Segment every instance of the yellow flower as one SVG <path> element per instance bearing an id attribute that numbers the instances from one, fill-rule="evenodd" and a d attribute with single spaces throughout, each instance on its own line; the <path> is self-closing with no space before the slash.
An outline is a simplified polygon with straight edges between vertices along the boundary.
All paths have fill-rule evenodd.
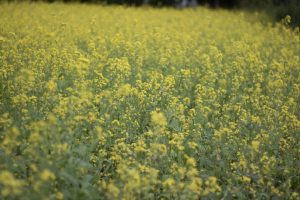
<path id="1" fill-rule="evenodd" d="M 188 165 L 192 167 L 196 167 L 196 162 L 194 158 L 186 156 L 187 161 L 186 159 L 186 161 Z"/>
<path id="2" fill-rule="evenodd" d="M 40 174 L 40 176 L 41 180 L 46 181 L 54 180 L 55 179 L 55 175 L 49 170 L 48 169 L 44 169 Z"/>
<path id="3" fill-rule="evenodd" d="M 175 186 L 175 180 L 172 178 L 168 178 L 164 181 L 163 182 L 163 186 L 166 187 L 171 187 Z"/>
<path id="4" fill-rule="evenodd" d="M 242 181 L 246 183 L 250 183 L 251 182 L 251 178 L 250 178 L 247 176 L 242 176 Z"/>
<path id="5" fill-rule="evenodd" d="M 205 182 L 205 185 L 206 187 L 204 191 L 204 195 L 206 195 L 210 193 L 219 193 L 221 191 L 221 187 L 219 186 L 217 182 L 217 178 L 213 176 L 209 177 Z"/>
<path id="6" fill-rule="evenodd" d="M 121 96 L 128 96 L 130 94 L 131 90 L 132 89 L 130 84 L 126 84 L 122 86 L 118 89 L 117 94 Z"/>
<path id="7" fill-rule="evenodd" d="M 260 144 L 260 142 L 256 140 L 254 140 L 253 142 L 252 140 L 251 146 L 254 151 L 258 152 Z"/>
<path id="8" fill-rule="evenodd" d="M 202 193 L 202 187 L 201 189 L 202 185 L 202 180 L 199 178 L 193 178 L 189 184 L 187 186 L 188 189 L 195 193 L 199 195 Z"/>
<path id="9" fill-rule="evenodd" d="M 164 114 L 161 112 L 160 112 L 155 111 L 151 113 L 151 120 L 154 125 L 164 127 L 167 125 L 167 120 Z"/>
<path id="10" fill-rule="evenodd" d="M 112 182 L 108 184 L 107 187 L 108 196 L 111 198 L 117 198 L 119 195 L 120 191 L 118 187 L 116 187 Z"/>
<path id="11" fill-rule="evenodd" d="M 24 185 L 22 181 L 16 179 L 9 171 L 5 170 L 1 172 L 0 173 L 0 185 L 2 185 L 1 194 L 4 198 L 5 197 L 12 195 L 19 195 L 22 193 L 22 189 L 23 185 Z"/>
<path id="12" fill-rule="evenodd" d="M 67 153 L 69 150 L 69 145 L 66 143 L 62 143 L 64 144 L 56 144 L 55 149 L 56 147 L 57 152 L 62 153 Z"/>
<path id="13" fill-rule="evenodd" d="M 50 80 L 47 84 L 47 87 L 49 91 L 55 91 L 57 87 L 57 85 L 55 81 L 54 80 Z"/>
<path id="14" fill-rule="evenodd" d="M 59 200 L 63 200 L 64 198 L 64 194 L 63 193 L 58 191 L 59 192 L 56 192 L 55 196 L 56 194 L 56 199 Z"/>
<path id="15" fill-rule="evenodd" d="M 188 144 L 191 149 L 195 149 L 198 145 L 197 143 L 193 142 L 188 142 Z"/>
<path id="16" fill-rule="evenodd" d="M 165 145 L 164 144 L 160 144 L 155 143 L 151 144 L 150 143 L 150 148 L 151 152 L 157 155 L 162 156 L 166 155 L 167 151 L 167 149 Z"/>

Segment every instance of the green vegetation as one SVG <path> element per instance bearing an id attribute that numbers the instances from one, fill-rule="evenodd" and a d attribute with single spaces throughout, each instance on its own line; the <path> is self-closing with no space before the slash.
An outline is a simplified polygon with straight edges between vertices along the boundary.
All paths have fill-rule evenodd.
<path id="1" fill-rule="evenodd" d="M 300 61 L 300 44 L 299 29 L 289 29 L 290 17 L 286 17 L 283 24 L 264 21 L 260 13 L 252 14 L 239 11 L 211 10 L 204 8 L 178 10 L 169 8 L 140 8 L 71 4 L 67 5 L 61 4 L 0 4 L 0 199 L 40 200 L 45 199 L 183 199 L 300 199 L 300 181 Z"/>

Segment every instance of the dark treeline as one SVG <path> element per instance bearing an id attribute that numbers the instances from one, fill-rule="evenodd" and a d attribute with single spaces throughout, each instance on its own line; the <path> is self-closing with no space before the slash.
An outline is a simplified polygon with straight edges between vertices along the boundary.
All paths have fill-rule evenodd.
<path id="1" fill-rule="evenodd" d="M 126 5 L 135 6 L 149 5 L 157 7 L 166 6 L 170 6 L 178 8 L 193 7 L 200 5 L 206 5 L 212 8 L 230 8 L 228 9 L 236 8 L 240 8 L 254 10 L 261 10 L 265 11 L 271 15 L 274 19 L 279 20 L 283 18 L 287 15 L 290 15 L 292 18 L 292 25 L 300 26 L 300 0 L 24 0 L 27 1 L 43 1 L 52 3 L 53 2 L 61 2 L 70 3 L 74 2 L 85 3 L 108 4 L 122 4 Z M 0 2 L 7 1 L 24 1 L 22 0 L 0 0 Z"/>
<path id="2" fill-rule="evenodd" d="M 55 2 L 53 1 L 73 2 L 90 3 L 113 4 L 122 4 L 134 6 L 148 5 L 155 6 L 171 6 L 179 8 L 190 7 L 194 7 L 198 5 L 206 5 L 212 8 L 241 8 L 253 10 L 261 10 L 265 11 L 271 15 L 274 19 L 279 20 L 283 18 L 287 15 L 290 15 L 292 18 L 292 25 L 300 26 L 300 0 L 43 0 L 41 1 Z"/>
<path id="3" fill-rule="evenodd" d="M 53 2 L 60 1 L 68 3 L 69 2 L 93 3 L 119 4 L 125 4 L 138 6 L 146 4 L 149 4 L 155 6 L 175 6 L 179 4 L 183 1 L 187 1 L 187 4 L 184 6 L 190 6 L 190 2 L 197 3 L 192 5 L 192 6 L 197 5 L 207 5 L 211 7 L 219 7 L 232 8 L 241 7 L 248 6 L 246 7 L 269 6 L 286 6 L 291 5 L 300 4 L 300 0 L 30 0 L 33 1 L 40 1 Z"/>

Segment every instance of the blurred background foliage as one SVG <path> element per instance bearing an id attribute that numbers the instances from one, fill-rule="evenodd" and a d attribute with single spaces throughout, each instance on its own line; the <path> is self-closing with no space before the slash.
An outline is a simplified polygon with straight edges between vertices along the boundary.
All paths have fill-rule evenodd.
<path id="1" fill-rule="evenodd" d="M 233 4 L 239 7 L 240 7 L 252 10 L 256 10 L 265 11 L 274 18 L 274 19 L 278 21 L 284 18 L 285 16 L 290 15 L 292 18 L 292 22 L 291 22 L 293 26 L 300 26 L 300 0 L 237 0 L 238 4 Z"/>
<path id="2" fill-rule="evenodd" d="M 279 21 L 289 15 L 291 16 L 292 20 L 291 24 L 294 26 L 300 26 L 300 0 L 25 0 L 26 1 L 34 2 L 39 1 L 44 1 L 52 3 L 55 2 L 73 3 L 71 2 L 84 3 L 111 4 L 120 4 L 134 6 L 138 6 L 149 5 L 157 7 L 168 6 L 176 7 L 177 8 L 194 7 L 198 5 L 204 5 L 212 8 L 243 9 L 247 9 L 253 11 L 262 11 L 267 13 L 273 18 L 278 21 Z M 0 2 L 9 2 L 24 1 L 24 0 L 0 0 Z"/>

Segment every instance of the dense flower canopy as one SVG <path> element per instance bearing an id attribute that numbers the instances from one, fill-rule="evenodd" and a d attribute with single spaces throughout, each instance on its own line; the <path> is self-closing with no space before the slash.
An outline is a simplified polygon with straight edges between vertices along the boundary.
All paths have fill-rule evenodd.
<path id="1" fill-rule="evenodd" d="M 288 29 L 289 17 L 281 24 L 271 24 L 262 14 L 220 10 L 214 11 L 203 8 L 180 10 L 169 9 L 112 7 L 72 4 L 0 4 L 0 199 L 178 199 L 300 199 L 300 181 L 300 119 L 300 52 L 299 29 Z"/>

